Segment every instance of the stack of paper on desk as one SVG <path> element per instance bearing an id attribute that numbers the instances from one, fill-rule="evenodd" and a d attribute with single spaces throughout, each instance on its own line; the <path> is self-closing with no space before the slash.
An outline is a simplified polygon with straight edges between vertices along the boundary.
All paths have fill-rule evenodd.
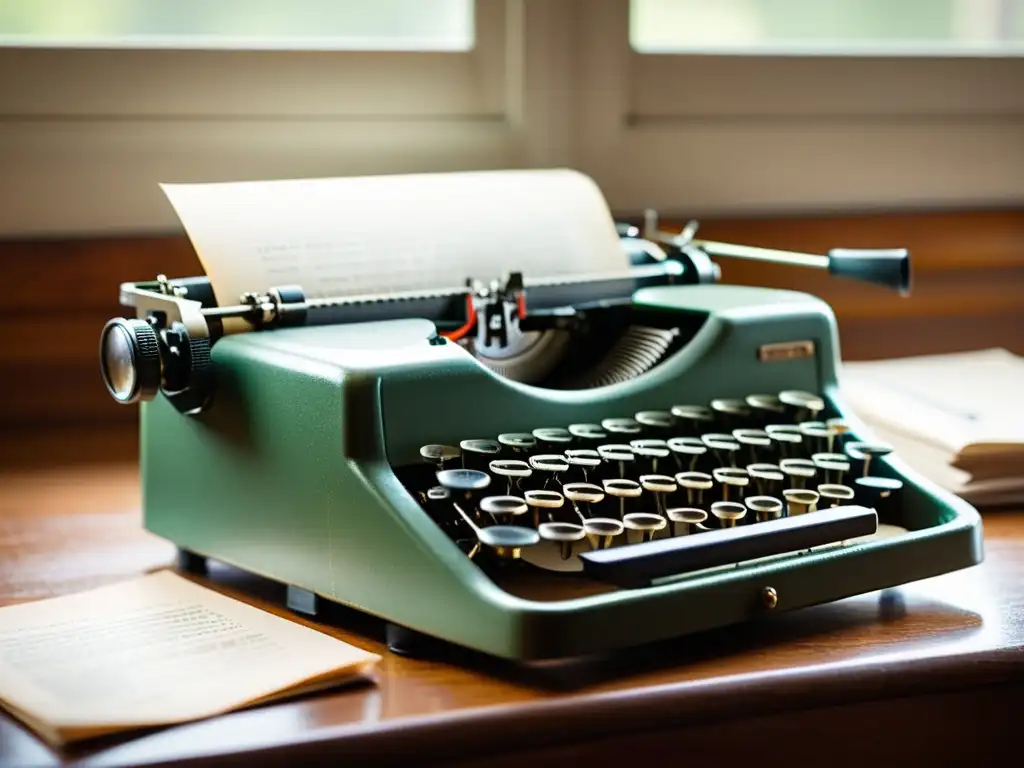
<path id="1" fill-rule="evenodd" d="M 841 396 L 881 439 L 889 441 L 909 465 L 978 507 L 1024 502 L 1024 363 L 1023 359 L 1001 348 L 981 351 L 867 362 L 846 362 L 839 376 Z"/>
<path id="2" fill-rule="evenodd" d="M 166 570 L 126 582 L 83 593 L 0 608 L 0 704 L 55 746 L 120 731 L 186 722 L 367 677 L 380 658 L 325 634 L 214 592 Z"/>

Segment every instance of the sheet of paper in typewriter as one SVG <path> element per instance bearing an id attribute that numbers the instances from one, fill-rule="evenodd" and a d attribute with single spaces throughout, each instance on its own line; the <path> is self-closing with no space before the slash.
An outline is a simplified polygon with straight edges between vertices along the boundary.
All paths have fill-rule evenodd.
<path id="1" fill-rule="evenodd" d="M 618 271 L 628 266 L 604 198 L 592 179 L 570 169 L 543 169 L 196 184 L 161 185 L 185 229 L 221 304 L 235 303 L 243 292 L 265 290 L 276 285 L 300 284 L 309 297 L 350 296 L 464 286 L 467 279 L 494 280 L 513 270 L 528 276 L 545 277 Z"/>

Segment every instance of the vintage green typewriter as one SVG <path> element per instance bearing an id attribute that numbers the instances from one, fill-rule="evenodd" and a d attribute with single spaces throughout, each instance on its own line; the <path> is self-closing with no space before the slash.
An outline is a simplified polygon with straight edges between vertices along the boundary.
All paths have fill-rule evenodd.
<path id="1" fill-rule="evenodd" d="M 822 257 L 698 240 L 692 224 L 679 234 L 663 232 L 651 216 L 642 228 L 618 224 L 625 265 L 621 274 L 550 278 L 538 274 L 468 275 L 464 288 L 365 297 L 311 298 L 301 285 L 255 286 L 235 304 L 219 304 L 205 276 L 123 284 L 120 299 L 136 316 L 111 320 L 101 333 L 101 370 L 110 393 L 119 403 L 141 403 L 141 473 L 145 527 L 179 547 L 182 567 L 201 570 L 210 558 L 286 584 L 290 608 L 311 614 L 329 600 L 383 619 L 393 651 L 414 653 L 424 637 L 518 661 L 568 658 L 661 640 L 898 585 L 973 565 L 982 560 L 982 526 L 976 510 L 910 470 L 845 408 L 836 375 L 840 358 L 835 316 L 821 299 L 791 291 L 721 284 L 715 257 L 759 259 L 814 267 L 906 291 L 911 279 L 907 252 L 835 250 Z M 244 323 L 242 332 L 224 332 L 227 320 Z"/>

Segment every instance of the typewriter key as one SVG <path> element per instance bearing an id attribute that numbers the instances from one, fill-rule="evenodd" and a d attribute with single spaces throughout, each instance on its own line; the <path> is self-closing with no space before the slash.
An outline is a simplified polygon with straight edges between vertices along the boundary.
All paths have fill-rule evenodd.
<path id="1" fill-rule="evenodd" d="M 875 509 L 880 519 L 892 520 L 895 516 L 896 499 L 903 487 L 903 482 L 895 478 L 871 476 L 857 478 L 854 482 L 856 496 L 859 503 L 866 507 Z"/>
<path id="2" fill-rule="evenodd" d="M 492 496 L 483 498 L 480 502 L 480 510 L 492 517 L 497 524 L 510 524 L 518 517 L 528 512 L 529 508 L 524 499 L 514 496 Z"/>
<path id="3" fill-rule="evenodd" d="M 559 544 L 561 560 L 567 560 L 573 555 L 573 544 L 583 539 L 586 535 L 584 527 L 578 524 L 562 522 L 546 522 L 538 525 L 538 534 L 542 540 Z"/>
<path id="4" fill-rule="evenodd" d="M 568 430 L 576 440 L 578 444 L 590 447 L 595 447 L 607 439 L 607 432 L 598 424 L 581 423 L 569 425 Z"/>
<path id="5" fill-rule="evenodd" d="M 787 503 L 789 516 L 796 516 L 816 511 L 816 505 L 819 499 L 819 495 L 816 491 L 805 489 L 787 489 L 783 491 L 783 495 Z"/>
<path id="6" fill-rule="evenodd" d="M 849 432 L 849 426 L 845 420 L 841 418 L 831 418 L 826 421 L 826 426 L 829 432 L 827 443 L 827 452 L 831 453 L 835 451 L 836 445 L 842 442 L 842 437 Z"/>
<path id="7" fill-rule="evenodd" d="M 657 473 L 658 461 L 669 456 L 670 450 L 667 445 L 666 441 L 658 439 L 638 439 L 630 441 L 630 448 L 639 460 L 645 460 L 650 468 L 651 473 Z"/>
<path id="8" fill-rule="evenodd" d="M 715 399 L 710 402 L 711 409 L 717 420 L 723 427 L 731 429 L 743 423 L 752 414 L 752 408 L 742 399 Z"/>
<path id="9" fill-rule="evenodd" d="M 768 463 L 755 463 L 747 466 L 747 473 L 755 484 L 759 495 L 770 496 L 781 491 L 785 476 L 781 469 L 776 465 Z"/>
<path id="10" fill-rule="evenodd" d="M 522 480 L 531 476 L 532 471 L 528 463 L 522 460 L 506 459 L 498 459 L 490 462 L 489 467 L 490 472 L 495 475 L 507 478 L 507 484 L 506 493 L 511 495 L 514 483 L 516 488 L 521 489 Z"/>
<path id="11" fill-rule="evenodd" d="M 635 420 L 644 428 L 648 431 L 661 437 L 665 437 L 672 427 L 674 423 L 674 418 L 670 411 L 655 411 L 642 411 L 635 414 Z"/>
<path id="12" fill-rule="evenodd" d="M 667 510 L 666 514 L 672 525 L 672 535 L 689 535 L 695 526 L 705 522 L 708 516 L 705 510 L 693 507 L 685 507 L 681 508 L 674 508 Z"/>
<path id="13" fill-rule="evenodd" d="M 537 531 L 526 527 L 509 525 L 498 525 L 483 527 L 478 526 L 456 502 L 453 506 L 473 530 L 481 544 L 490 548 L 500 557 L 504 559 L 520 559 L 522 548 L 535 545 L 541 540 Z M 475 547 L 469 557 L 473 557 L 477 550 Z"/>
<path id="14" fill-rule="evenodd" d="M 485 468 L 490 460 L 500 452 L 500 446 L 497 441 L 484 439 L 468 439 L 460 442 L 460 447 L 462 451 L 463 467 L 467 469 L 474 469 L 481 470 Z"/>
<path id="15" fill-rule="evenodd" d="M 624 532 L 624 524 L 617 520 L 609 518 L 588 518 L 583 523 L 584 530 L 594 549 L 604 549 L 610 547 L 616 537 Z"/>
<path id="16" fill-rule="evenodd" d="M 566 499 L 571 502 L 578 515 L 588 518 L 592 516 L 592 505 L 599 503 L 605 498 L 605 493 L 599 486 L 587 483 L 570 483 L 563 486 L 562 491 Z M 580 504 L 584 505 L 585 512 L 580 509 Z"/>
<path id="17" fill-rule="evenodd" d="M 803 436 L 797 425 L 772 424 L 765 427 L 765 431 L 776 444 L 780 458 L 796 458 L 803 441 Z"/>
<path id="18" fill-rule="evenodd" d="M 753 496 L 745 498 L 745 505 L 754 513 L 756 522 L 761 522 L 778 519 L 782 517 L 783 509 L 783 502 L 776 498 L 771 496 L 760 495 L 762 496 Z"/>
<path id="19" fill-rule="evenodd" d="M 627 467 L 631 467 L 636 457 L 629 445 L 621 444 L 608 444 L 598 447 L 597 451 L 603 461 L 612 465 L 617 468 L 617 473 L 619 477 L 625 477 L 627 474 Z"/>
<path id="20" fill-rule="evenodd" d="M 772 442 L 770 436 L 764 430 L 748 428 L 734 429 L 732 434 L 734 438 L 742 447 L 746 448 L 751 464 L 768 460 Z"/>
<path id="21" fill-rule="evenodd" d="M 851 442 L 846 445 L 846 453 L 850 458 L 863 462 L 863 466 L 862 477 L 867 477 L 869 474 L 870 463 L 873 457 L 883 457 L 892 453 L 893 447 L 879 443 L 868 443 L 867 442 Z"/>
<path id="22" fill-rule="evenodd" d="M 741 503 L 725 501 L 718 501 L 711 504 L 711 513 L 719 522 L 721 528 L 730 528 L 735 526 L 746 514 L 746 507 Z"/>
<path id="23" fill-rule="evenodd" d="M 710 490 L 713 486 L 713 477 L 707 473 L 690 471 L 675 474 L 675 479 L 679 487 L 686 489 L 687 495 L 687 503 L 692 507 L 700 506 L 703 502 L 703 495 L 705 491 Z"/>
<path id="24" fill-rule="evenodd" d="M 542 448 L 546 450 L 562 450 L 573 442 L 573 437 L 568 430 L 561 428 L 538 428 L 533 430 L 533 434 Z"/>
<path id="25" fill-rule="evenodd" d="M 844 474 L 849 471 L 850 467 L 849 459 L 845 454 L 831 453 L 817 453 L 812 456 L 812 460 L 817 468 L 823 473 L 823 479 L 825 483 L 834 484 L 840 484 L 844 482 Z"/>
<path id="26" fill-rule="evenodd" d="M 626 513 L 626 499 L 640 497 L 642 493 L 642 488 L 639 483 L 628 479 L 621 478 L 617 479 L 603 480 L 603 486 L 606 494 L 611 497 L 618 498 L 619 502 L 619 518 L 622 519 Z"/>
<path id="27" fill-rule="evenodd" d="M 457 447 L 440 444 L 423 445 L 420 449 L 420 456 L 426 461 L 436 466 L 438 470 L 443 470 L 445 462 L 451 461 L 460 457 L 460 451 Z"/>
<path id="28" fill-rule="evenodd" d="M 542 489 L 546 489 L 550 482 L 557 479 L 560 474 L 568 470 L 569 465 L 564 456 L 556 454 L 541 454 L 530 457 L 529 462 L 531 469 L 543 479 Z"/>
<path id="29" fill-rule="evenodd" d="M 829 433 L 828 427 L 824 422 L 816 421 L 801 422 L 798 426 L 802 434 L 805 438 L 805 442 L 809 450 L 812 454 L 826 452 L 828 443 Z"/>
<path id="30" fill-rule="evenodd" d="M 436 472 L 437 482 L 443 487 L 449 490 L 453 497 L 459 497 L 468 498 L 469 494 L 487 488 L 491 480 L 490 476 L 485 472 L 467 469 L 449 469 Z"/>
<path id="31" fill-rule="evenodd" d="M 667 522 L 665 518 L 657 514 L 639 512 L 626 514 L 623 519 L 623 525 L 625 529 L 639 532 L 641 542 L 651 541 L 658 531 L 662 530 L 667 526 Z"/>
<path id="32" fill-rule="evenodd" d="M 526 433 L 503 433 L 498 436 L 498 442 L 508 450 L 511 454 L 517 454 L 528 453 L 534 449 L 537 443 L 537 439 L 532 434 Z"/>
<path id="33" fill-rule="evenodd" d="M 712 474 L 714 478 L 722 487 L 722 502 L 729 502 L 730 487 L 735 488 L 737 496 L 741 498 L 742 491 L 740 490 L 749 484 L 750 479 L 745 469 L 732 467 L 726 467 L 713 470 Z"/>
<path id="34" fill-rule="evenodd" d="M 708 448 L 699 437 L 675 437 L 668 440 L 666 444 L 675 459 L 678 469 L 688 471 L 694 470 L 700 457 L 707 453 Z"/>
<path id="35" fill-rule="evenodd" d="M 570 471 L 581 477 L 583 482 L 588 482 L 588 475 L 597 471 L 601 464 L 601 459 L 600 455 L 596 450 L 588 449 L 570 449 L 565 451 L 565 458 L 570 467 Z"/>
<path id="36" fill-rule="evenodd" d="M 705 444 L 713 453 L 720 466 L 736 466 L 736 453 L 739 451 L 740 445 L 731 434 L 721 433 L 708 433 L 700 436 L 702 440 Z"/>
<path id="37" fill-rule="evenodd" d="M 665 497 L 669 494 L 674 493 L 677 489 L 677 485 L 673 477 L 655 474 L 640 476 L 640 484 L 643 490 L 651 493 L 655 496 L 656 512 L 659 516 L 664 516 L 665 502 Z"/>
<path id="38" fill-rule="evenodd" d="M 695 405 L 676 405 L 671 408 L 672 415 L 681 420 L 686 427 L 691 436 L 698 436 L 713 420 L 714 416 L 711 410 L 705 406 Z"/>
<path id="39" fill-rule="evenodd" d="M 746 396 L 745 400 L 747 404 L 752 410 L 752 414 L 760 423 L 764 424 L 770 419 L 776 418 L 785 412 L 785 408 L 777 396 L 764 394 L 754 394 Z"/>
<path id="40" fill-rule="evenodd" d="M 810 479 L 815 477 L 817 473 L 817 467 L 811 459 L 795 458 L 782 460 L 779 465 L 781 470 L 787 477 L 790 486 L 794 488 L 803 488 Z"/>
<path id="41" fill-rule="evenodd" d="M 796 390 L 789 390 L 778 393 L 779 400 L 793 415 L 795 420 L 799 422 L 808 419 L 813 419 L 825 406 L 824 401 L 821 397 L 808 392 Z"/>
<path id="42" fill-rule="evenodd" d="M 443 516 L 450 513 L 451 496 L 449 490 L 441 486 L 435 486 L 428 489 L 425 495 L 425 504 L 432 517 L 436 520 L 443 519 Z"/>
<path id="43" fill-rule="evenodd" d="M 555 491 L 531 490 L 524 494 L 525 501 L 532 511 L 533 527 L 538 528 L 542 514 L 550 516 L 552 510 L 562 508 L 565 500 L 561 493 Z M 543 513 L 542 510 L 548 510 Z"/>
<path id="44" fill-rule="evenodd" d="M 854 499 L 854 490 L 848 486 L 840 484 L 828 483 L 818 485 L 817 488 L 820 500 L 829 503 L 829 507 L 838 507 L 843 503 Z"/>
<path id="45" fill-rule="evenodd" d="M 602 420 L 601 425 L 610 435 L 630 436 L 641 433 L 641 426 L 637 421 L 631 418 L 610 418 Z"/>

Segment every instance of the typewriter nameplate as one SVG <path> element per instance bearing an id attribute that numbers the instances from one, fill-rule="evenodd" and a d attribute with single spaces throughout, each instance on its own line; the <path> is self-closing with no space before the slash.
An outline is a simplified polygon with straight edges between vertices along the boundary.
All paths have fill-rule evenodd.
<path id="1" fill-rule="evenodd" d="M 815 343 L 810 340 L 800 340 L 762 345 L 758 351 L 758 357 L 761 362 L 777 362 L 796 359 L 815 357 Z"/>

